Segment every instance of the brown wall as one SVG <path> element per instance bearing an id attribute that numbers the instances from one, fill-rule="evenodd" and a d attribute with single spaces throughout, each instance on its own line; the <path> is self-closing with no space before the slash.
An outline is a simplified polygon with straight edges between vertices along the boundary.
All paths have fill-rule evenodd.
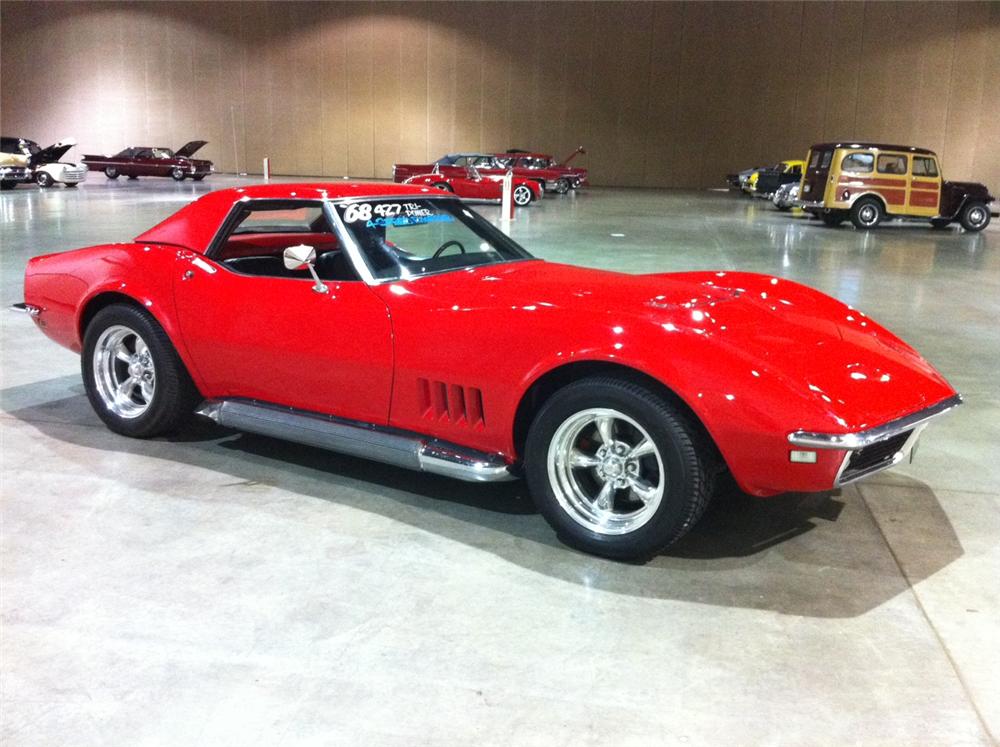
<path id="1" fill-rule="evenodd" d="M 424 162 L 448 151 L 525 147 L 564 155 L 583 143 L 595 183 L 677 187 L 719 186 L 726 171 L 803 154 L 811 142 L 841 138 L 897 141 L 937 149 L 951 178 L 981 180 L 1000 192 L 1000 2 L 964 3 L 676 2 L 580 3 L 89 3 L 0 2 L 0 124 L 4 133 L 48 142 L 73 134 L 80 143 L 75 155 L 143 144 L 176 146 L 195 137 L 211 141 L 204 151 L 223 170 L 258 171 L 266 154 L 278 174 L 388 176 L 393 161 Z"/>

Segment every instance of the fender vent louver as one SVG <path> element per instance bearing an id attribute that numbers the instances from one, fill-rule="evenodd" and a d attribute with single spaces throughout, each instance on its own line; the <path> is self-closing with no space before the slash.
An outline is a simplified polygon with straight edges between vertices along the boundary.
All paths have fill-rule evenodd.
<path id="1" fill-rule="evenodd" d="M 419 378 L 418 382 L 418 395 L 423 418 L 447 422 L 457 425 L 464 425 L 479 429 L 485 427 L 485 421 L 481 389 Z"/>

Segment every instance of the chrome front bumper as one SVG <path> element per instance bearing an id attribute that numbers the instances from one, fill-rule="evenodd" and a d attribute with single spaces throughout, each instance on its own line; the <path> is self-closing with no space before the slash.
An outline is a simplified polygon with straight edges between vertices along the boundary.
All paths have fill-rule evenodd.
<path id="1" fill-rule="evenodd" d="M 836 477 L 835 486 L 841 486 L 896 465 L 909 455 L 915 446 L 922 430 L 932 420 L 962 404 L 962 396 L 957 394 L 930 407 L 867 430 L 853 433 L 837 434 L 797 431 L 788 435 L 788 442 L 795 446 L 816 449 L 845 450 L 846 454 Z"/>

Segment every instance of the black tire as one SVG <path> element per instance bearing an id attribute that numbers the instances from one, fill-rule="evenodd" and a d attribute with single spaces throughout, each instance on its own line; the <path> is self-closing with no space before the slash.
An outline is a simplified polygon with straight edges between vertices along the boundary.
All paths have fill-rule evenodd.
<path id="1" fill-rule="evenodd" d="M 514 187 L 512 191 L 512 200 L 516 206 L 521 207 L 529 205 L 534 199 L 534 192 L 526 185 L 522 184 Z"/>
<path id="2" fill-rule="evenodd" d="M 686 534 L 702 515 L 711 498 L 718 464 L 715 449 L 702 434 L 702 430 L 677 407 L 641 385 L 613 377 L 592 377 L 570 384 L 552 395 L 537 414 L 530 428 L 525 449 L 525 472 L 530 492 L 539 510 L 564 542 L 583 551 L 620 560 L 647 560 Z M 659 477 L 662 493 L 658 503 L 650 506 L 645 522 L 632 529 L 616 534 L 594 531 L 574 515 L 572 508 L 564 507 L 556 493 L 567 495 L 550 477 L 550 447 L 563 428 L 576 417 L 592 408 L 608 408 L 641 425 L 655 445 L 663 468 Z M 611 499 L 611 512 L 622 503 L 617 490 Z M 583 481 L 599 467 L 573 467 L 584 471 Z M 624 489 L 626 504 L 632 499 L 628 489 Z M 553 446 L 556 455 L 565 452 Z"/>
<path id="3" fill-rule="evenodd" d="M 183 181 L 186 176 L 185 172 L 181 168 L 177 167 L 171 171 L 171 177 L 176 181 Z"/>
<path id="4" fill-rule="evenodd" d="M 454 192 L 453 188 L 446 182 L 441 182 L 432 184 L 433 187 L 449 192 Z"/>
<path id="5" fill-rule="evenodd" d="M 138 176 L 134 175 L 130 175 L 126 178 L 129 180 L 138 180 Z"/>
<path id="6" fill-rule="evenodd" d="M 786 205 L 782 204 L 783 205 L 775 205 L 775 206 L 778 210 L 783 212 L 787 212 L 791 210 L 791 206 Z"/>
<path id="7" fill-rule="evenodd" d="M 79 185 L 78 184 L 77 182 L 69 182 L 64 185 L 68 188 L 75 188 Z"/>
<path id="8" fill-rule="evenodd" d="M 991 218 L 989 207 L 985 203 L 979 202 L 969 202 L 963 208 L 960 215 L 959 220 L 963 228 L 971 232 L 977 232 L 983 230 L 989 225 Z"/>
<path id="9" fill-rule="evenodd" d="M 158 322 L 143 310 L 127 304 L 113 304 L 99 311 L 85 329 L 81 362 L 82 375 L 88 398 L 94 410 L 111 431 L 124 435 L 137 438 L 147 438 L 174 432 L 189 419 L 201 398 L 184 365 L 167 335 Z M 115 326 L 125 327 L 137 334 L 146 344 L 155 369 L 155 386 L 146 410 L 136 417 L 127 418 L 113 412 L 105 402 L 100 391 L 94 368 L 94 354 L 98 341 L 104 332 Z"/>
<path id="10" fill-rule="evenodd" d="M 120 176 L 118 169 L 113 166 L 109 166 L 104 169 L 105 176 L 110 179 L 116 179 Z"/>
<path id="11" fill-rule="evenodd" d="M 883 205 L 877 198 L 871 197 L 864 197 L 857 200 L 850 209 L 850 220 L 855 227 L 862 230 L 868 230 L 876 228 L 882 221 L 885 216 L 885 211 Z"/>
<path id="12" fill-rule="evenodd" d="M 40 187 L 47 188 L 53 186 L 54 181 L 51 175 L 44 171 L 38 171 L 35 176 L 35 181 Z"/>
<path id="13" fill-rule="evenodd" d="M 204 179 L 206 175 L 204 174 L 199 174 L 201 175 L 196 175 L 191 178 L 195 181 L 201 182 L 200 181 L 204 180 Z"/>
<path id="14" fill-rule="evenodd" d="M 933 219 L 930 221 L 932 228 L 937 229 L 942 229 L 946 228 L 950 225 L 951 221 L 947 219 Z"/>
<path id="15" fill-rule="evenodd" d="M 827 213 L 823 213 L 819 216 L 827 227 L 837 227 L 844 221 L 844 216 L 838 212 L 831 212 Z"/>
<path id="16" fill-rule="evenodd" d="M 556 194 L 565 194 L 569 191 L 570 187 L 569 181 L 565 178 L 560 178 L 556 180 L 553 190 Z"/>
<path id="17" fill-rule="evenodd" d="M 0 190 L 5 191 L 14 189 L 17 185 L 17 182 L 12 180 L 0 180 Z"/>

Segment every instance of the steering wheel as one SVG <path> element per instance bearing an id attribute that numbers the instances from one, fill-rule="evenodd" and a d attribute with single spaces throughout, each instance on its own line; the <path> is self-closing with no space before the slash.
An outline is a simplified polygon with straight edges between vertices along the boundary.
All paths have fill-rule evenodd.
<path id="1" fill-rule="evenodd" d="M 458 247 L 461 254 L 465 254 L 466 251 L 463 245 L 458 240 L 449 240 L 440 246 L 435 252 L 432 257 L 432 259 L 436 259 L 448 248 L 453 245 Z"/>

